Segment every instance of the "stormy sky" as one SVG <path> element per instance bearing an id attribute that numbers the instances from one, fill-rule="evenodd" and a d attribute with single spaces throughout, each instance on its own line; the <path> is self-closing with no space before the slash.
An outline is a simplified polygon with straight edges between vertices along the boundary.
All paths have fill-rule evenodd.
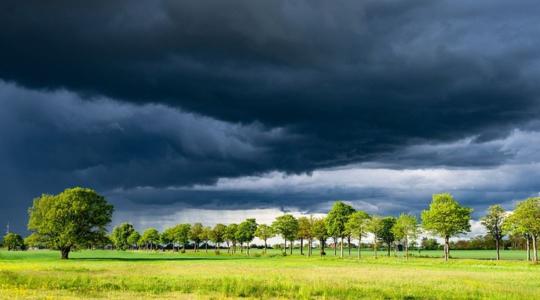
<path id="1" fill-rule="evenodd" d="M 84 5 L 76 1 L 4 1 L 0 5 L 0 222 L 22 232 L 26 227 L 27 210 L 33 198 L 45 193 L 57 193 L 70 186 L 92 187 L 116 206 L 114 222 L 131 221 L 140 226 L 163 226 L 183 221 L 232 222 L 252 215 L 266 221 L 283 211 L 317 214 L 326 211 L 337 198 L 375 214 L 419 213 L 437 192 L 452 192 L 461 203 L 474 208 L 477 219 L 490 204 L 500 203 L 509 210 L 517 200 L 540 193 L 540 46 L 539 5 L 537 1 L 360 1 L 286 0 L 93 1 Z"/>

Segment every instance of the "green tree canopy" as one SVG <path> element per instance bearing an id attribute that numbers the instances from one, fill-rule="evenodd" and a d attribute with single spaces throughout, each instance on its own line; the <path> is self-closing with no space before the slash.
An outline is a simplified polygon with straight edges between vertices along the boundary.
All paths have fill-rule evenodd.
<path id="1" fill-rule="evenodd" d="M 349 217 L 355 211 L 353 207 L 344 203 L 340 201 L 336 201 L 326 217 L 327 232 L 332 236 L 341 238 L 340 257 L 343 257 L 343 240 L 348 234 L 345 227 Z"/>
<path id="2" fill-rule="evenodd" d="M 152 248 L 155 246 L 160 242 L 161 238 L 160 234 L 156 228 L 149 228 L 144 231 L 142 237 L 141 235 L 140 243 L 147 246 L 148 247 Z"/>
<path id="3" fill-rule="evenodd" d="M 276 218 L 272 224 L 273 229 L 277 234 L 281 235 L 285 242 L 285 253 L 286 251 L 286 242 L 289 241 L 291 242 L 291 253 L 292 251 L 292 243 L 297 238 L 299 226 L 298 221 L 295 217 L 290 214 L 286 214 Z"/>
<path id="4" fill-rule="evenodd" d="M 3 246 L 9 250 L 7 251 L 18 250 L 24 250 L 25 246 L 23 238 L 18 234 L 12 232 L 8 232 L 3 238 Z"/>
<path id="5" fill-rule="evenodd" d="M 60 250 L 62 259 L 67 259 L 71 250 L 76 247 L 84 247 L 94 242 L 104 238 L 106 234 L 106 227 L 111 221 L 113 210 L 113 206 L 107 203 L 104 197 L 89 189 L 77 187 L 68 189 L 57 195 L 44 195 L 34 200 L 33 205 L 29 210 L 29 218 L 28 229 L 34 232 L 40 239 L 46 243 L 48 247 Z"/>
<path id="6" fill-rule="evenodd" d="M 403 241 L 404 246 L 405 250 L 405 257 L 408 258 L 408 251 L 410 240 L 415 240 L 418 236 L 418 230 L 419 232 L 417 219 L 414 215 L 406 214 L 401 214 L 397 219 L 394 226 L 393 225 L 392 231 L 396 239 Z"/>
<path id="7" fill-rule="evenodd" d="M 488 208 L 487 214 L 481 219 L 482 226 L 483 224 L 486 228 L 488 233 L 493 237 L 495 241 L 496 253 L 496 259 L 500 261 L 500 247 L 499 245 L 501 240 L 504 235 L 503 226 L 506 215 L 506 213 L 503 208 L 499 205 L 493 205 Z"/>
<path id="8" fill-rule="evenodd" d="M 191 226 L 191 227 L 189 235 L 189 239 L 194 242 L 196 251 L 198 250 L 199 245 L 203 239 L 203 225 L 200 223 L 196 223 Z"/>
<path id="9" fill-rule="evenodd" d="M 216 248 L 219 248 L 220 243 L 224 242 L 226 232 L 226 228 L 228 228 L 223 224 L 216 224 L 212 230 L 211 233 L 211 241 L 215 243 L 216 244 Z"/>
<path id="10" fill-rule="evenodd" d="M 470 224 L 471 214 L 473 209 L 461 206 L 449 193 L 443 193 L 441 194 L 434 194 L 429 209 L 422 212 L 422 218 L 423 228 L 431 232 L 444 238 L 445 242 L 445 260 L 448 260 L 449 254 L 449 238 L 456 235 L 470 231 Z"/>
<path id="11" fill-rule="evenodd" d="M 247 249 L 249 255 L 249 243 L 254 239 L 257 226 L 256 220 L 253 218 L 249 218 L 244 221 L 238 225 L 238 228 L 236 236 L 238 241 L 241 243 L 247 243 Z"/>
<path id="12" fill-rule="evenodd" d="M 125 250 L 129 248 L 130 247 L 130 243 L 128 242 L 128 238 L 135 230 L 132 224 L 127 223 L 123 223 L 114 227 L 114 228 L 110 236 L 111 240 L 116 248 L 121 250 Z"/>
<path id="13" fill-rule="evenodd" d="M 513 232 L 528 235 L 532 240 L 534 254 L 533 259 L 534 263 L 538 262 L 538 257 L 537 240 L 540 235 L 540 197 L 533 197 L 520 202 L 516 206 L 512 214 L 508 218 L 508 224 L 504 228 L 510 228 Z"/>
<path id="14" fill-rule="evenodd" d="M 319 241 L 320 245 L 320 254 L 321 256 L 325 255 L 325 250 L 324 252 L 325 245 L 329 235 L 328 234 L 326 223 L 326 219 L 324 218 L 315 218 L 313 224 L 313 236 Z"/>
<path id="15" fill-rule="evenodd" d="M 141 237 L 141 236 L 138 232 L 134 230 L 130 235 L 127 240 L 130 247 L 133 247 L 139 245 L 139 241 Z"/>
<path id="16" fill-rule="evenodd" d="M 267 240 L 275 235 L 274 229 L 272 227 L 265 224 L 260 224 L 257 228 L 256 233 L 255 231 L 255 236 L 264 242 L 264 246 L 265 252 L 266 254 L 267 244 Z"/>
<path id="17" fill-rule="evenodd" d="M 358 251 L 357 254 L 359 259 L 360 257 L 361 239 L 367 234 L 370 217 L 366 212 L 362 211 L 356 211 L 350 215 L 346 224 L 345 228 L 348 233 L 354 237 L 358 239 Z"/>

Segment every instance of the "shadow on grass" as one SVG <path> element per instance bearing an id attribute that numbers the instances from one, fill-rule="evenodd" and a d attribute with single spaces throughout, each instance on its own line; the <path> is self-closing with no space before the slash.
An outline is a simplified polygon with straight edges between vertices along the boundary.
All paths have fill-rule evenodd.
<path id="1" fill-rule="evenodd" d="M 229 257 L 231 258 L 223 257 L 73 257 L 68 260 L 74 260 L 97 261 L 149 261 L 147 262 L 154 261 L 208 261 L 229 260 L 243 259 L 247 259 L 250 257 Z"/>

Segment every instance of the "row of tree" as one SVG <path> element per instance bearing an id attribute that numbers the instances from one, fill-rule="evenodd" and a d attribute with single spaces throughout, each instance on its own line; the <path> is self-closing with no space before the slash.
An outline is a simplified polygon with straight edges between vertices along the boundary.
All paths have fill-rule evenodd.
<path id="1" fill-rule="evenodd" d="M 370 215 L 341 201 L 335 202 L 332 208 L 324 218 L 304 217 L 296 218 L 288 213 L 278 217 L 271 225 L 257 224 L 255 219 L 249 218 L 239 224 L 217 224 L 212 228 L 204 226 L 200 223 L 190 224 L 180 224 L 166 229 L 160 234 L 156 228 L 148 228 L 140 235 L 130 223 L 123 223 L 115 227 L 110 235 L 106 235 L 106 227 L 111 221 L 113 207 L 101 196 L 91 189 L 79 188 L 71 188 L 57 195 L 44 195 L 34 200 L 33 206 L 29 210 L 29 220 L 28 227 L 33 233 L 26 240 L 30 246 L 40 246 L 60 250 L 62 258 L 67 259 L 70 251 L 75 248 L 93 247 L 111 242 L 117 250 L 138 247 L 153 249 L 167 247 L 184 252 L 188 243 L 193 242 L 196 252 L 202 242 L 207 249 L 210 240 L 218 249 L 224 242 L 229 252 L 236 252 L 238 247 L 249 254 L 250 244 L 256 236 L 263 241 L 266 249 L 268 239 L 279 235 L 284 241 L 284 251 L 291 253 L 295 241 L 299 241 L 302 254 L 306 242 L 308 255 L 312 255 L 313 241 L 318 241 L 321 256 L 325 254 L 328 239 L 332 239 L 335 256 L 339 245 L 341 258 L 344 253 L 344 244 L 348 245 L 349 255 L 351 251 L 351 239 L 358 241 L 358 257 L 360 258 L 360 245 L 369 232 L 373 237 L 372 246 L 376 257 L 379 243 L 385 244 L 389 256 L 391 249 L 401 245 L 404 249 L 406 258 L 411 241 L 416 241 L 421 230 L 441 237 L 444 241 L 444 258 L 448 261 L 450 248 L 450 238 L 470 231 L 471 208 L 463 207 L 449 193 L 435 194 L 428 209 L 421 213 L 421 225 L 415 216 L 410 214 L 402 214 L 398 217 Z M 493 238 L 496 249 L 496 258 L 500 259 L 499 249 L 502 238 L 507 234 L 523 237 L 527 245 L 527 259 L 538 262 L 537 239 L 540 235 L 540 198 L 530 198 L 518 203 L 511 214 L 505 212 L 500 205 L 491 206 L 486 216 L 482 218 L 482 223 Z M 12 235 L 5 238 L 4 244 L 8 244 L 9 249 L 23 248 L 20 236 Z M 531 258 L 531 245 L 533 254 Z"/>

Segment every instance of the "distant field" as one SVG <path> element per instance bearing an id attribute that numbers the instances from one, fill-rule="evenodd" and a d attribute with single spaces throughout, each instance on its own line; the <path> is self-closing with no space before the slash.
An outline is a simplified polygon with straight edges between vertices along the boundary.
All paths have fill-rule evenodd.
<path id="1" fill-rule="evenodd" d="M 253 256 L 204 253 L 197 253 L 94 251 L 73 252 L 69 261 L 59 261 L 57 252 L 47 251 L 9 252 L 0 250 L 0 299 L 49 299 L 95 298 L 110 299 L 175 298 L 273 298 L 318 299 L 332 298 L 407 299 L 423 298 L 436 299 L 538 299 L 540 292 L 540 267 L 523 261 L 492 261 L 493 251 L 453 251 L 452 256 L 468 259 L 455 259 L 446 263 L 440 258 L 412 258 L 407 261 L 399 257 L 380 257 L 376 259 L 370 256 L 371 251 L 363 251 L 363 258 L 358 262 L 354 256 L 342 260 L 331 255 L 323 258 L 317 256 L 309 258 L 298 255 L 284 257 L 275 250 L 266 256 L 259 256 L 258 251 L 252 251 Z M 503 251 L 502 258 L 517 259 L 525 257 L 522 251 Z M 441 251 L 422 251 L 422 255 L 441 255 Z"/>

